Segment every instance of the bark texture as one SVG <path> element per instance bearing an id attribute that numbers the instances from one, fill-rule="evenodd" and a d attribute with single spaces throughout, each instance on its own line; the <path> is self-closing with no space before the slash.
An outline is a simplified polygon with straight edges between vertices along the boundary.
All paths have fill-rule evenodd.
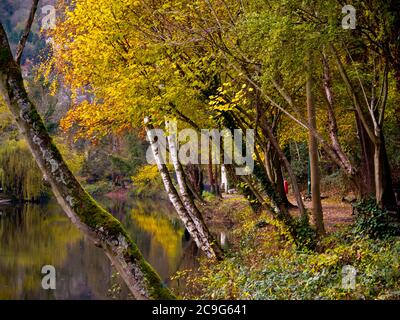
<path id="1" fill-rule="evenodd" d="M 212 243 L 206 236 L 204 233 L 206 229 L 205 225 L 201 227 L 197 227 L 196 223 L 201 224 L 198 219 L 195 222 L 186 207 L 187 203 L 184 203 L 180 197 L 172 181 L 167 167 L 158 147 L 156 141 L 156 137 L 151 129 L 153 129 L 148 119 L 145 119 L 146 130 L 147 136 L 151 146 L 153 155 L 159 171 L 166 191 L 170 201 L 174 207 L 181 220 L 198 247 L 205 253 L 208 258 L 219 258 L 220 256 L 214 251 Z"/>
<path id="2" fill-rule="evenodd" d="M 180 193 L 182 201 L 200 236 L 202 240 L 203 246 L 207 247 L 207 253 L 212 257 L 222 258 L 222 252 L 217 243 L 213 238 L 206 225 L 202 217 L 201 213 L 192 199 L 190 190 L 187 185 L 185 179 L 184 171 L 182 165 L 179 161 L 178 157 L 178 153 L 176 139 L 175 135 L 171 135 L 167 137 L 168 141 L 168 145 L 176 175 Z"/>
<path id="3" fill-rule="evenodd" d="M 38 165 L 50 184 L 58 202 L 74 224 L 81 230 L 99 247 L 103 249 L 122 277 L 136 299 L 170 299 L 174 298 L 171 292 L 165 287 L 157 273 L 153 269 L 144 259 L 140 251 L 130 238 L 119 221 L 97 204 L 82 187 L 70 171 L 45 128 L 44 124 L 34 105 L 30 100 L 25 89 L 19 65 L 14 61 L 3 26 L 0 23 L 0 91 L 16 122 L 21 133 L 25 138 Z"/>

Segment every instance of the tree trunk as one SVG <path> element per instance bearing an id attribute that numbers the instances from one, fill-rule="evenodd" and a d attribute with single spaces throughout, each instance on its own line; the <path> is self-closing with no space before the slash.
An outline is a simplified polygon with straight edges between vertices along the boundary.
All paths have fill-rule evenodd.
<path id="1" fill-rule="evenodd" d="M 196 199 L 198 196 L 198 200 L 203 203 L 204 201 L 201 194 L 203 190 L 202 175 L 201 169 L 199 165 L 198 164 L 194 165 L 189 163 L 186 167 L 187 176 L 188 186 L 193 188 L 196 195 Z"/>
<path id="2" fill-rule="evenodd" d="M 310 161 L 311 183 L 312 205 L 313 206 L 312 211 L 313 219 L 319 236 L 323 236 L 325 233 L 323 218 L 322 208 L 320 190 L 320 177 L 318 161 L 318 147 L 316 138 L 313 134 L 309 133 L 309 155 Z M 306 87 L 307 103 L 308 119 L 310 127 L 316 130 L 316 113 L 313 94 L 312 92 L 313 88 L 313 81 L 310 74 L 308 76 Z"/>
<path id="3" fill-rule="evenodd" d="M 264 133 L 268 138 L 273 148 L 276 152 L 280 160 L 283 164 L 289 176 L 291 182 L 294 195 L 296 199 L 296 202 L 302 217 L 308 221 L 308 216 L 303 203 L 297 181 L 296 177 L 289 162 L 284 153 L 280 147 L 278 142 L 273 134 L 272 129 L 264 115 L 261 122 L 261 127 Z"/>
<path id="4" fill-rule="evenodd" d="M 287 208 L 291 208 L 296 207 L 288 200 L 287 195 L 285 191 L 284 184 L 284 179 L 282 171 L 282 166 L 278 154 L 274 154 L 273 157 L 273 164 L 275 172 L 276 180 L 275 182 L 277 190 L 283 202 Z"/>
<path id="5" fill-rule="evenodd" d="M 16 122 L 21 133 L 25 138 L 34 157 L 43 174 L 47 177 L 58 202 L 73 223 L 99 247 L 103 249 L 118 271 L 136 299 L 169 299 L 174 298 L 170 291 L 164 286 L 158 275 L 145 260 L 137 247 L 130 238 L 119 221 L 97 204 L 81 186 L 67 166 L 47 131 L 42 120 L 35 107 L 30 100 L 25 89 L 19 65 L 14 60 L 3 27 L 0 23 L 0 88 L 2 95 Z"/>
<path id="6" fill-rule="evenodd" d="M 327 104 L 328 126 L 329 136 L 331 141 L 331 145 L 333 150 L 342 164 L 342 167 L 350 178 L 356 174 L 356 170 L 352 164 L 348 156 L 344 153 L 338 138 L 338 130 L 336 118 L 334 109 L 334 101 L 332 89 L 332 85 L 331 74 L 328 59 L 326 55 L 327 54 L 323 54 L 323 82 L 324 96 Z"/>
<path id="7" fill-rule="evenodd" d="M 381 207 L 386 209 L 395 211 L 397 208 L 397 203 L 394 191 L 393 186 L 391 171 L 389 160 L 387 155 L 384 137 L 383 132 L 379 132 L 379 144 L 375 145 L 374 152 L 374 159 L 375 181 L 375 190 L 377 202 Z"/>
<path id="8" fill-rule="evenodd" d="M 188 188 L 189 188 L 190 192 L 194 198 L 196 200 L 201 204 L 206 204 L 206 202 L 204 200 L 193 185 L 189 178 L 185 175 L 185 181 Z"/>
<path id="9" fill-rule="evenodd" d="M 215 191 L 215 186 L 213 170 L 212 157 L 211 147 L 210 146 L 209 157 L 209 162 L 207 166 L 208 166 L 208 175 L 209 179 L 210 191 L 212 194 L 215 194 L 216 190 Z"/>
<path id="10" fill-rule="evenodd" d="M 216 192 L 215 193 L 217 197 L 222 198 L 221 190 L 220 185 L 220 169 L 219 165 L 215 165 L 214 176 L 214 180 L 215 186 L 214 188 Z"/>
<path id="11" fill-rule="evenodd" d="M 360 140 L 361 152 L 361 161 L 359 173 L 357 176 L 357 183 L 359 187 L 358 192 L 358 196 L 361 198 L 365 198 L 373 195 L 375 191 L 374 170 L 374 148 L 373 144 L 365 130 L 357 113 L 355 113 L 356 122 L 359 140 Z"/>
<path id="12" fill-rule="evenodd" d="M 264 151 L 264 166 L 266 170 L 266 173 L 268 177 L 271 182 L 274 182 L 275 180 L 274 171 L 273 173 L 270 157 L 271 159 L 271 149 L 268 145 L 267 147 Z"/>
<path id="13" fill-rule="evenodd" d="M 202 215 L 190 195 L 190 191 L 185 181 L 185 177 L 183 169 L 178 157 L 177 143 L 175 139 L 175 135 L 171 135 L 167 138 L 170 153 L 173 165 L 175 170 L 180 192 L 181 197 L 182 201 L 194 224 L 195 225 L 204 248 L 206 248 L 205 251 L 208 257 L 213 258 L 218 258 L 220 261 L 222 258 L 222 252 L 217 243 L 213 238 L 206 225 L 203 220 Z"/>
<path id="14" fill-rule="evenodd" d="M 149 140 L 155 160 L 163 182 L 164 186 L 169 198 L 182 222 L 183 222 L 187 230 L 194 240 L 197 246 L 205 253 L 208 258 L 214 258 L 216 257 L 215 253 L 212 249 L 210 244 L 207 239 L 203 237 L 197 228 L 196 225 L 182 201 L 175 187 L 172 182 L 168 169 L 164 162 L 163 162 L 156 143 L 155 137 L 151 129 L 152 129 L 150 124 L 146 123 L 146 128 L 147 136 Z"/>

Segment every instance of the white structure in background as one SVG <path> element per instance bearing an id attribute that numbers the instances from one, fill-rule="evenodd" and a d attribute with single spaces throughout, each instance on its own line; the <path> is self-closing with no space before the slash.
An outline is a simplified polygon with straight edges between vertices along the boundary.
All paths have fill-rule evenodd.
<path id="1" fill-rule="evenodd" d="M 223 164 L 221 167 L 221 191 L 222 189 L 224 193 L 228 193 L 229 186 L 228 184 L 228 180 L 225 166 Z"/>

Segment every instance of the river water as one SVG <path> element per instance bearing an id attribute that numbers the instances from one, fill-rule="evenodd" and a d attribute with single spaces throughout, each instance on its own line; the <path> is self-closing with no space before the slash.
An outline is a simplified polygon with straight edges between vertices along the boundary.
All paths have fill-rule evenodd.
<path id="1" fill-rule="evenodd" d="M 0 205 L 0 299 L 130 299 L 130 294 L 102 250 L 94 246 L 68 219 L 56 202 L 53 200 L 44 205 L 27 204 L 21 205 Z M 156 270 L 167 284 L 172 287 L 182 285 L 178 282 L 169 280 L 176 271 L 195 267 L 198 252 L 192 242 L 186 236 L 182 225 L 169 203 L 161 200 L 140 200 L 136 199 L 118 200 L 103 198 L 97 200 L 120 220 L 147 260 Z M 56 290 L 44 290 L 41 285 L 42 277 L 41 270 L 44 265 L 53 265 L 56 270 Z"/>

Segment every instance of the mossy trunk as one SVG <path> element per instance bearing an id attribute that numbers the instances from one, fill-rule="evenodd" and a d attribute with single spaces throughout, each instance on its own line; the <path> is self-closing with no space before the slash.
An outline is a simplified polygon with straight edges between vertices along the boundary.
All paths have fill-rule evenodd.
<path id="1" fill-rule="evenodd" d="M 175 297 L 163 284 L 158 275 L 145 260 L 137 247 L 130 238 L 119 221 L 97 204 L 81 186 L 69 169 L 47 131 L 42 120 L 35 107 L 30 100 L 25 89 L 19 65 L 14 61 L 3 26 L 0 23 L 0 90 L 7 105 L 12 113 L 20 131 L 26 140 L 33 155 L 38 165 L 50 184 L 58 202 L 74 224 L 98 246 L 102 248 L 124 280 L 130 290 L 136 299 L 171 299 Z"/>

